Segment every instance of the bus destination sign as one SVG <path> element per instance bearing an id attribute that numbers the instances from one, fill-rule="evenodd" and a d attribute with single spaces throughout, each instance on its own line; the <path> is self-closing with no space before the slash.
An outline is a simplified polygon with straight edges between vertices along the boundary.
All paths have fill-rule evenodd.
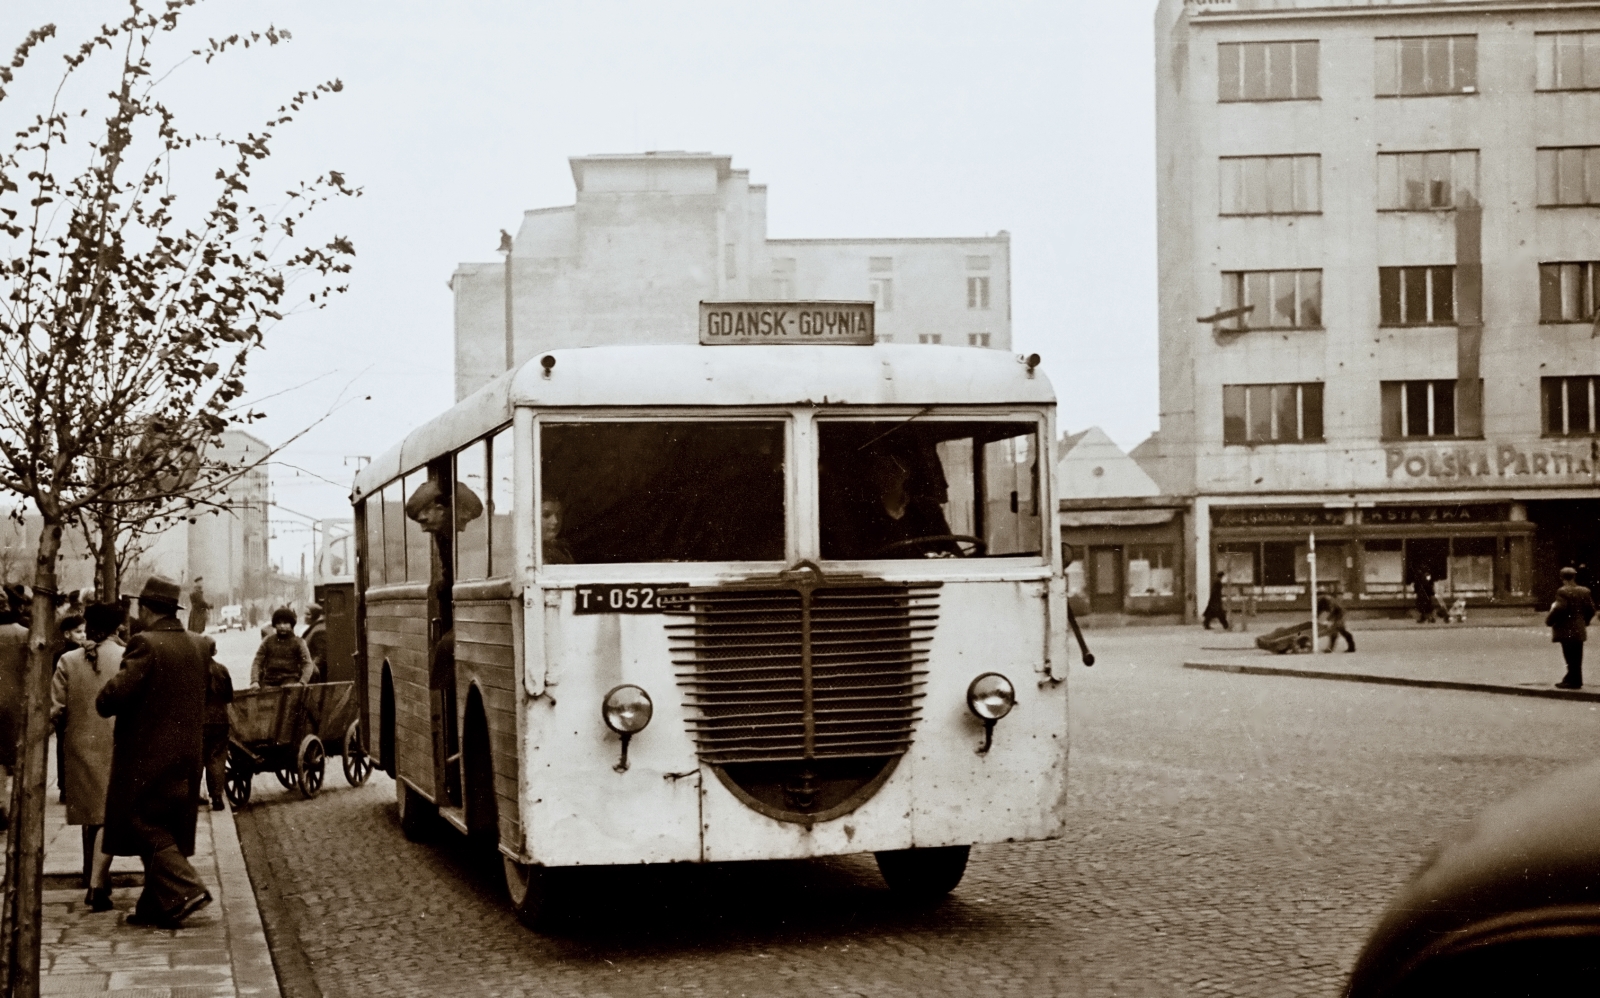
<path id="1" fill-rule="evenodd" d="M 806 344 L 869 345 L 874 344 L 874 303 L 869 301 L 780 302 L 700 302 L 699 341 L 702 345 Z"/>

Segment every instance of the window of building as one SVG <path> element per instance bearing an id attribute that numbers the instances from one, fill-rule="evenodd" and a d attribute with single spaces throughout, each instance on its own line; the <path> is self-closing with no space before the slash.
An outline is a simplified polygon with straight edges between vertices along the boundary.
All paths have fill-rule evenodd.
<path id="1" fill-rule="evenodd" d="M 1375 91 L 1377 96 L 1414 96 L 1476 93 L 1477 88 L 1476 35 L 1376 38 L 1376 70 Z"/>
<path id="2" fill-rule="evenodd" d="M 1541 33 L 1535 35 L 1537 67 L 1536 74 L 1536 88 L 1542 91 L 1600 89 L 1600 31 Z"/>
<path id="3" fill-rule="evenodd" d="M 1233 320 L 1225 328 L 1242 329 L 1314 329 L 1322 326 L 1321 305 L 1322 275 L 1321 270 L 1289 270 L 1285 271 L 1255 271 L 1223 272 L 1223 309 L 1251 306 L 1251 311 Z"/>
<path id="4" fill-rule="evenodd" d="M 1221 215 L 1261 215 L 1315 213 L 1320 212 L 1320 154 L 1270 156 L 1224 157 L 1220 159 Z"/>
<path id="5" fill-rule="evenodd" d="M 1254 585 L 1257 577 L 1256 564 L 1259 557 L 1259 543 L 1254 543 L 1219 544 L 1216 557 L 1216 569 L 1224 574 L 1223 583 L 1233 585 Z"/>
<path id="6" fill-rule="evenodd" d="M 1171 596 L 1175 594 L 1174 561 L 1173 547 L 1169 545 L 1133 545 L 1128 548 L 1128 558 L 1126 592 L 1129 596 Z"/>
<path id="7" fill-rule="evenodd" d="M 1265 586 L 1293 586 L 1297 583 L 1296 541 L 1266 541 L 1261 544 L 1261 584 Z"/>
<path id="8" fill-rule="evenodd" d="M 1538 204 L 1542 206 L 1600 205 L 1600 146 L 1557 147 L 1537 149 L 1537 190 Z"/>
<path id="9" fill-rule="evenodd" d="M 1476 149 L 1438 152 L 1384 153 L 1378 155 L 1378 209 L 1384 211 L 1413 211 L 1451 209 L 1478 197 L 1478 154 Z"/>
<path id="10" fill-rule="evenodd" d="M 989 347 L 991 344 L 991 334 L 987 332 L 979 333 L 968 333 L 968 340 L 969 346 L 984 347 Z"/>
<path id="11" fill-rule="evenodd" d="M 1218 43 L 1218 100 L 1222 102 L 1311 99 L 1319 97 L 1318 62 L 1318 41 Z"/>
<path id="12" fill-rule="evenodd" d="M 1323 437 L 1323 384 L 1314 382 L 1293 384 L 1224 385 L 1223 390 L 1224 439 L 1225 444 L 1288 443 L 1321 441 Z"/>
<path id="13" fill-rule="evenodd" d="M 918 341 L 920 344 L 937 345 L 942 343 L 942 334 L 934 333 L 918 334 Z"/>
<path id="14" fill-rule="evenodd" d="M 1385 326 L 1450 325 L 1454 323 L 1455 271 L 1454 266 L 1426 266 L 1422 267 L 1380 267 L 1380 323 Z"/>
<path id="15" fill-rule="evenodd" d="M 988 271 L 991 267 L 991 257 L 987 255 L 968 255 L 966 258 L 966 269 L 970 271 Z"/>
<path id="16" fill-rule="evenodd" d="M 893 310 L 894 297 L 893 292 L 893 282 L 891 278 L 875 278 L 870 281 L 870 290 L 877 312 L 889 312 Z"/>
<path id="17" fill-rule="evenodd" d="M 1597 302 L 1600 302 L 1600 261 L 1540 263 L 1540 322 L 1545 323 L 1588 322 L 1595 318 Z"/>
<path id="18" fill-rule="evenodd" d="M 1596 418 L 1597 386 L 1600 377 L 1592 376 L 1544 377 L 1541 382 L 1544 436 L 1580 436 L 1593 435 L 1600 431 Z"/>
<path id="19" fill-rule="evenodd" d="M 893 271 L 893 257 L 887 256 L 874 256 L 869 258 L 869 272 L 876 273 L 886 273 Z"/>
<path id="20" fill-rule="evenodd" d="M 1363 589 L 1366 595 L 1394 595 L 1404 593 L 1405 572 L 1404 545 L 1401 539 L 1367 540 L 1363 544 Z"/>
<path id="21" fill-rule="evenodd" d="M 1380 384 L 1382 428 L 1384 439 L 1431 437 L 1450 437 L 1456 435 L 1456 380 L 1420 380 L 1416 381 L 1387 381 Z"/>
<path id="22" fill-rule="evenodd" d="M 967 281 L 967 296 L 969 309 L 988 309 L 990 305 L 990 278 L 986 276 L 968 276 Z"/>

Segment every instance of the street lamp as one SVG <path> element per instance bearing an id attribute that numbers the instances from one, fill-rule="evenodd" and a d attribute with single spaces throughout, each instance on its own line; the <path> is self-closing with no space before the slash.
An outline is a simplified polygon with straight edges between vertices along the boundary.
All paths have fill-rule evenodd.
<path id="1" fill-rule="evenodd" d="M 500 244 L 497 251 L 504 254 L 504 345 L 506 370 L 511 370 L 515 364 L 515 352 L 513 332 L 512 256 L 513 250 L 513 238 L 503 228 L 500 232 Z"/>

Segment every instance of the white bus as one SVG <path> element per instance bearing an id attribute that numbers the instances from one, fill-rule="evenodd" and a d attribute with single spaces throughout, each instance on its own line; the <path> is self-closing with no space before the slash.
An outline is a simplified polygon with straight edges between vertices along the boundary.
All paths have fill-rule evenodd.
<path id="1" fill-rule="evenodd" d="M 1053 485 L 1054 394 L 1036 361 L 990 350 L 880 345 L 660 345 L 553 350 L 490 383 L 365 467 L 356 478 L 358 661 L 367 681 L 375 755 L 396 780 L 401 826 L 415 836 L 438 816 L 502 855 L 510 901 L 529 925 L 559 911 L 553 871 L 584 866 L 812 857 L 872 851 L 890 888 L 937 898 L 960 882 L 971 844 L 1055 838 L 1062 832 L 1067 784 L 1067 601 Z"/>

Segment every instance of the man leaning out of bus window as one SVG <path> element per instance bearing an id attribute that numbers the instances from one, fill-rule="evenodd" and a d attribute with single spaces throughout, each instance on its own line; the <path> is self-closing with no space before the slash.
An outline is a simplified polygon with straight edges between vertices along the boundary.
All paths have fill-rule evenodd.
<path id="1" fill-rule="evenodd" d="M 316 665 L 304 640 L 294 633 L 297 617 L 294 611 L 287 607 L 280 607 L 272 613 L 273 631 L 263 639 L 253 660 L 251 678 L 252 688 L 273 687 L 309 683 L 315 675 Z"/>

